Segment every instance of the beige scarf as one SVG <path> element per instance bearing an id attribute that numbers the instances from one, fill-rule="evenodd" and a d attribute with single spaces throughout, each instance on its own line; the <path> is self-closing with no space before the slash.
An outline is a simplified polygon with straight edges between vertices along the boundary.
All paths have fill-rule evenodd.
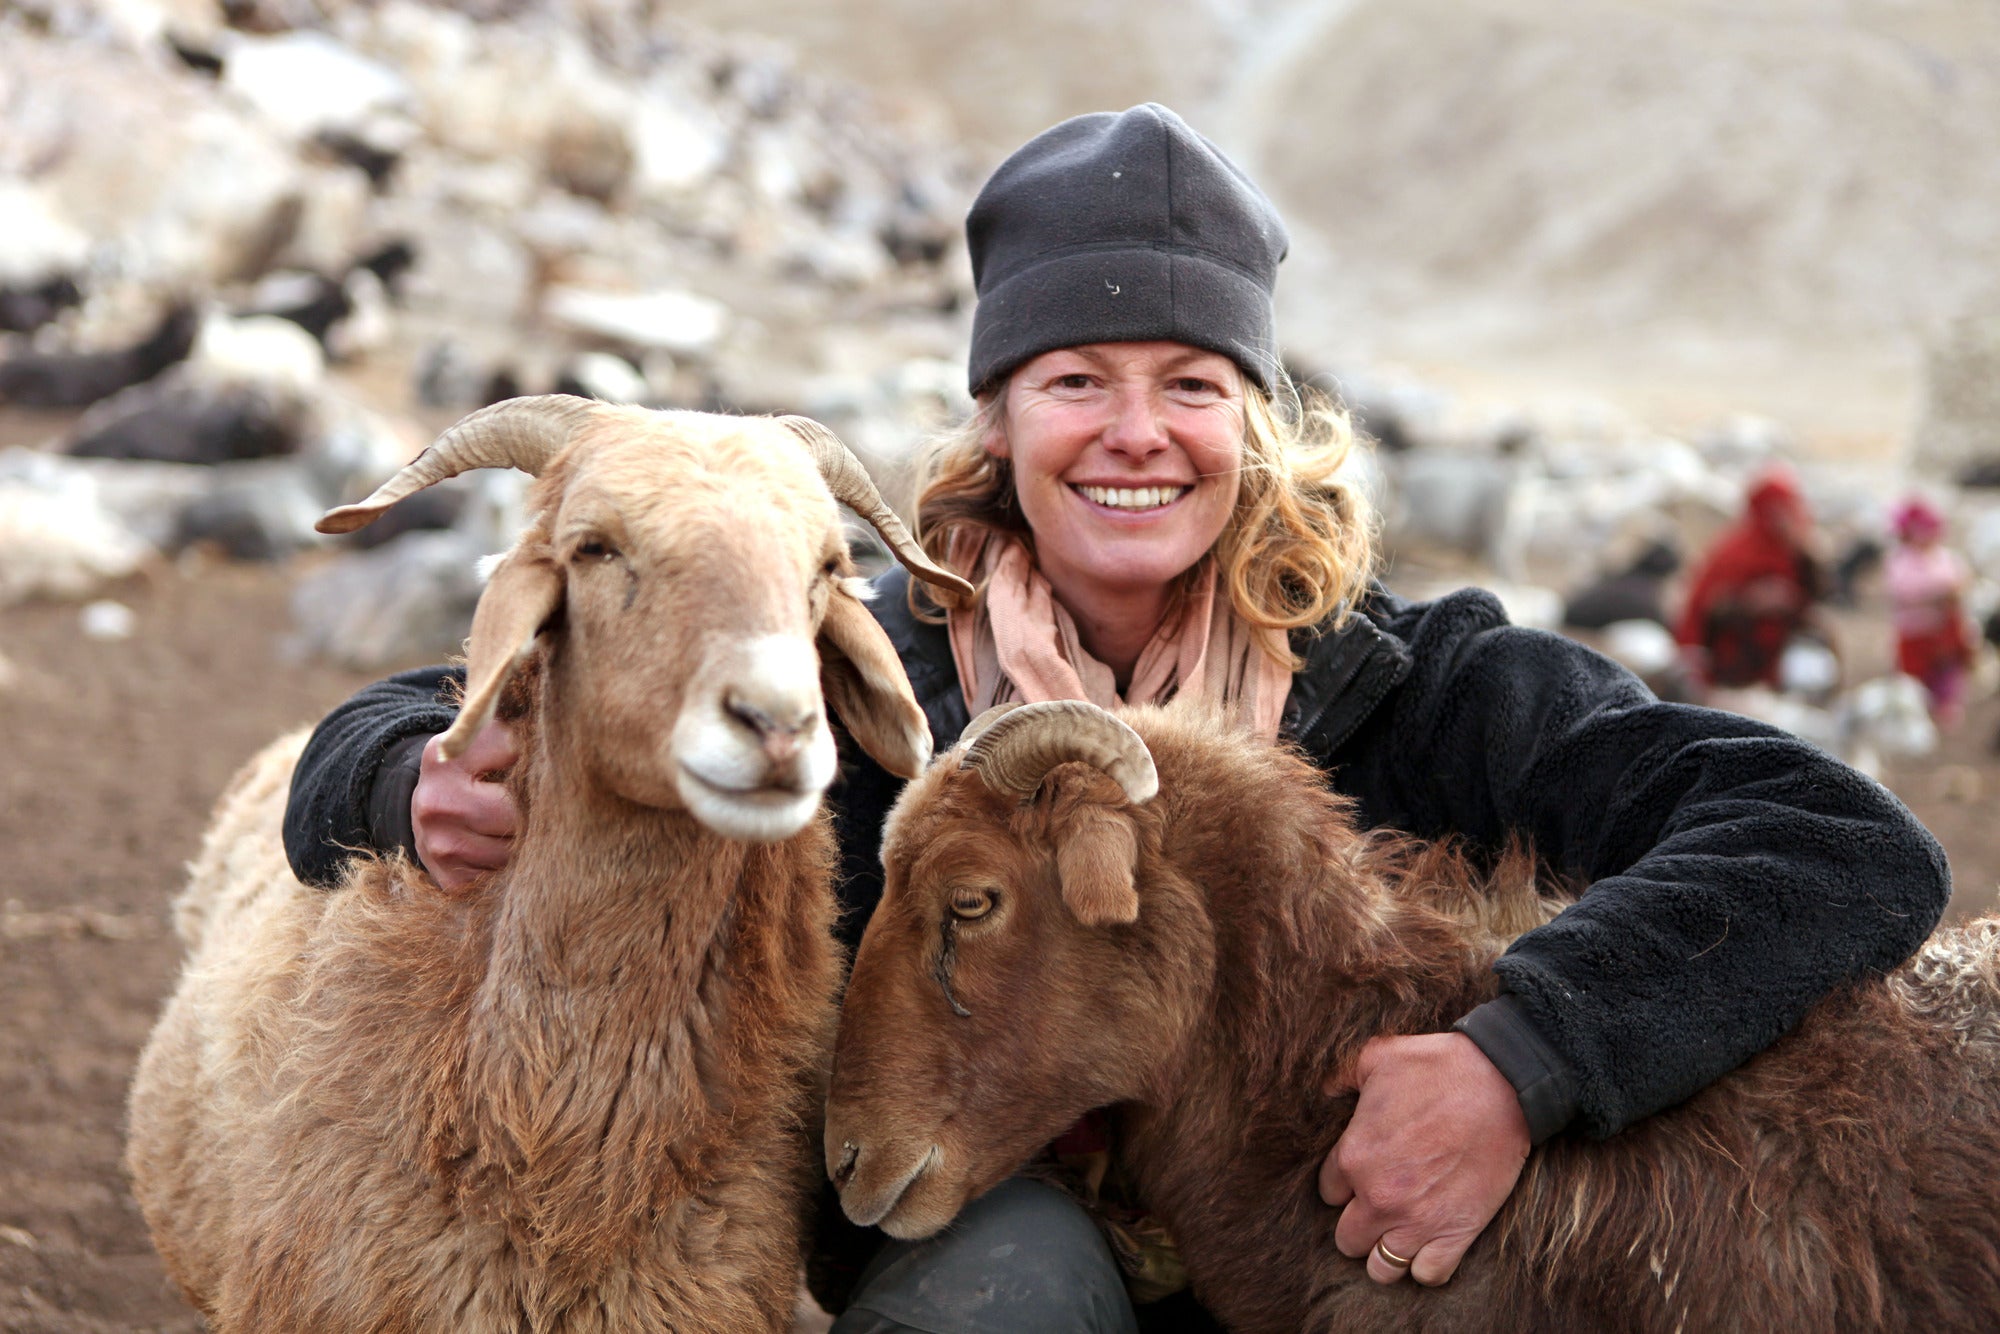
<path id="1" fill-rule="evenodd" d="M 1164 704 L 1178 697 L 1203 700 L 1264 740 L 1276 739 L 1291 681 L 1282 633 L 1247 625 L 1224 598 L 1218 608 L 1215 562 L 1205 560 L 1180 614 L 1161 626 L 1141 653 L 1123 698 L 1117 692 L 1113 670 L 1090 655 L 1081 645 L 1077 627 L 1018 539 L 962 533 L 950 551 L 953 567 L 985 582 L 985 594 L 973 608 L 948 613 L 948 631 L 965 701 L 973 718 L 994 704 L 1080 698 L 1109 709 L 1124 704 Z M 1262 644 L 1280 650 L 1276 658 Z"/>

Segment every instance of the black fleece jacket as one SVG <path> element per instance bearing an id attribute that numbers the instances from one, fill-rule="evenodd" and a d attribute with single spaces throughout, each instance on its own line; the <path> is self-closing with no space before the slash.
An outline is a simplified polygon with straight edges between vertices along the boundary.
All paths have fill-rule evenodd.
<path id="1" fill-rule="evenodd" d="M 1580 900 L 1548 925 L 1522 935 L 1496 964 L 1503 995 L 1459 1023 L 1515 1085 L 1537 1141 L 1572 1121 L 1599 1136 L 1684 1099 L 1774 1041 L 1835 986 L 1900 964 L 1934 927 L 1950 894 L 1943 850 L 1883 787 L 1793 736 L 1731 714 L 1658 701 L 1626 670 L 1569 639 L 1509 625 L 1495 598 L 1473 589 L 1417 604 L 1378 591 L 1341 630 L 1293 636 L 1306 664 L 1294 678 L 1282 730 L 1356 803 L 1359 821 L 1497 851 L 1521 835 L 1558 871 L 1588 886 Z M 291 864 L 305 883 L 332 885 L 353 849 L 410 847 L 409 796 L 421 741 L 451 723 L 445 667 L 408 672 L 366 688 L 323 721 L 296 769 L 284 833 Z M 843 742 L 842 778 L 830 793 L 842 855 L 843 935 L 852 946 L 881 894 L 880 827 L 901 783 Z M 909 614 L 904 572 L 882 575 L 873 609 L 901 656 L 940 750 L 953 743 L 968 719 L 945 632 Z"/>

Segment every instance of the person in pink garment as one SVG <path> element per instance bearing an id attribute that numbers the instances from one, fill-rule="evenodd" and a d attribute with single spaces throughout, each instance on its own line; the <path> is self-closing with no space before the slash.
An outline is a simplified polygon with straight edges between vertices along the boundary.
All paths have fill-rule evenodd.
<path id="1" fill-rule="evenodd" d="M 1922 496 L 1911 496 L 1899 504 L 1892 519 L 1897 542 L 1885 560 L 1885 579 L 1897 641 L 1897 663 L 1901 671 L 1922 681 L 1929 693 L 1933 717 L 1940 727 L 1952 727 L 1962 718 L 1973 647 L 1961 604 L 1971 576 L 1961 555 L 1944 544 L 1944 518 L 1937 508 Z"/>

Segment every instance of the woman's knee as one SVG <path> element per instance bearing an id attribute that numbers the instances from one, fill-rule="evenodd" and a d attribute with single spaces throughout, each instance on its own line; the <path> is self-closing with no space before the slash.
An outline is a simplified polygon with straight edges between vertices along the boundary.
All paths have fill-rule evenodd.
<path id="1" fill-rule="evenodd" d="M 834 1326 L 834 1334 L 896 1334 L 903 1330 L 925 1334 L 982 1334 L 1029 1330 L 1063 1334 L 1136 1334 L 1137 1326 L 1117 1263 L 1089 1215 L 1067 1195 L 1043 1183 L 1015 1177 L 971 1203 L 945 1232 L 918 1242 L 890 1241 L 859 1281 L 852 1303 Z"/>

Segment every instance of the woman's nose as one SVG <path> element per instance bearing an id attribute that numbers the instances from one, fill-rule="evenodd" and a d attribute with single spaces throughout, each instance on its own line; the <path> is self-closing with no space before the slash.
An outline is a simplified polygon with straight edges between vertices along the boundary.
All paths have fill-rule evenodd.
<path id="1" fill-rule="evenodd" d="M 1114 405 L 1114 415 L 1104 434 L 1104 445 L 1113 452 L 1140 463 L 1166 449 L 1170 442 L 1161 406 L 1150 395 L 1139 392 L 1127 392 L 1118 395 Z"/>

